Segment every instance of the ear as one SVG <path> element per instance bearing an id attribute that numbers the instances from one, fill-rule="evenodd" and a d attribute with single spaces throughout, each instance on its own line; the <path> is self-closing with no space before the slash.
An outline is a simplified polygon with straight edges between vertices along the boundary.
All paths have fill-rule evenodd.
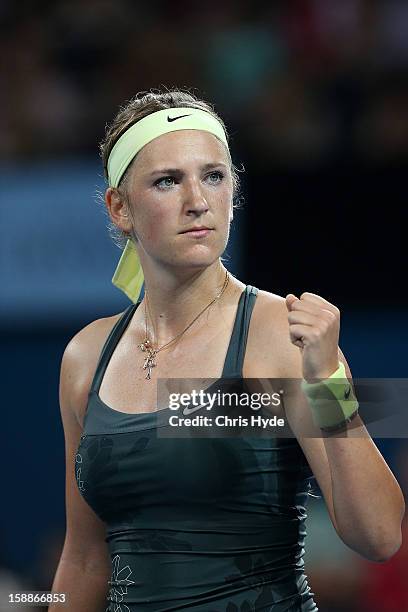
<path id="1" fill-rule="evenodd" d="M 124 232 L 130 232 L 132 228 L 132 224 L 129 216 L 128 207 L 125 199 L 116 188 L 109 187 L 105 193 L 105 203 L 107 207 L 110 218 L 115 225 Z"/>

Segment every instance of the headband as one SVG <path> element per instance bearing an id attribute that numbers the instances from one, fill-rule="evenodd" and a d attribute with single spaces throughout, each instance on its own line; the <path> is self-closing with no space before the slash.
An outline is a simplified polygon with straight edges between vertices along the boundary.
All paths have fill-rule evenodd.
<path id="1" fill-rule="evenodd" d="M 223 126 L 214 116 L 207 112 L 196 108 L 186 107 L 175 108 L 165 109 L 152 113 L 131 126 L 118 140 L 110 152 L 107 164 L 109 187 L 118 187 L 121 179 L 131 162 L 139 151 L 147 144 L 156 138 L 167 133 L 182 130 L 199 130 L 211 133 L 223 142 L 229 151 L 226 135 Z M 132 240 L 128 239 L 112 279 L 112 283 L 126 294 L 133 303 L 137 302 L 140 295 L 144 279 L 139 257 L 135 246 Z"/>

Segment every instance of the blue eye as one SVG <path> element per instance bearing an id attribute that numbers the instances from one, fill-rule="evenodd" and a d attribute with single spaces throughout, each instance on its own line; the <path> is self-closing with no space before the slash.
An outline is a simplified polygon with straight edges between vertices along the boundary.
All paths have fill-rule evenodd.
<path id="1" fill-rule="evenodd" d="M 155 186 L 162 190 L 172 187 L 176 180 L 174 176 L 168 175 L 158 179 L 154 182 L 154 186 Z M 224 173 L 220 171 L 213 171 L 207 175 L 206 178 L 212 177 L 209 184 L 217 184 L 221 182 L 224 177 Z M 216 180 L 211 180 L 215 177 Z"/>
<path id="2" fill-rule="evenodd" d="M 222 172 L 218 171 L 213 171 L 215 172 L 211 172 L 208 176 L 210 176 L 208 177 L 215 176 L 220 180 L 214 181 L 209 181 L 212 183 L 216 183 L 221 182 L 224 177 L 224 175 Z"/>
<path id="3" fill-rule="evenodd" d="M 169 187 L 172 185 L 168 183 L 165 183 L 163 182 L 169 180 L 174 181 L 174 178 L 170 176 L 165 176 L 155 181 L 154 185 L 159 187 L 160 188 L 164 188 Z"/>

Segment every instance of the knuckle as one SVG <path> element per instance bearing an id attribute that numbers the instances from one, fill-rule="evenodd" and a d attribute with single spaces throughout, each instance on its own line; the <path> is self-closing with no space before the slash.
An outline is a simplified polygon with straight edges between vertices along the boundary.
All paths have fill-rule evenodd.
<path id="1" fill-rule="evenodd" d="M 311 340 L 315 342 L 315 341 L 319 340 L 319 339 L 321 335 L 321 331 L 319 328 L 315 328 L 310 332 Z"/>
<path id="2" fill-rule="evenodd" d="M 329 324 L 328 321 L 324 320 L 323 319 L 320 323 L 319 327 L 321 332 L 327 332 L 329 328 Z"/>

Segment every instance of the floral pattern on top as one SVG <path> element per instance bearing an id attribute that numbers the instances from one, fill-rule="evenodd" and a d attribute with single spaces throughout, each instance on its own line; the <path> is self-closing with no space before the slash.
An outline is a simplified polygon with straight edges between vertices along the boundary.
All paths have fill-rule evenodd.
<path id="1" fill-rule="evenodd" d="M 123 602 L 124 596 L 126 596 L 128 592 L 127 586 L 136 583 L 129 579 L 132 571 L 128 564 L 120 569 L 120 561 L 121 563 L 120 555 L 115 555 L 112 560 L 112 575 L 109 583 L 111 586 L 109 593 L 108 600 L 111 602 L 105 612 L 131 612 L 130 608 Z"/>
<path id="2" fill-rule="evenodd" d="M 75 475 L 78 487 L 81 492 L 84 492 L 85 490 L 84 486 L 84 482 L 81 478 L 82 465 L 83 459 L 81 454 L 77 452 L 75 459 Z"/>

